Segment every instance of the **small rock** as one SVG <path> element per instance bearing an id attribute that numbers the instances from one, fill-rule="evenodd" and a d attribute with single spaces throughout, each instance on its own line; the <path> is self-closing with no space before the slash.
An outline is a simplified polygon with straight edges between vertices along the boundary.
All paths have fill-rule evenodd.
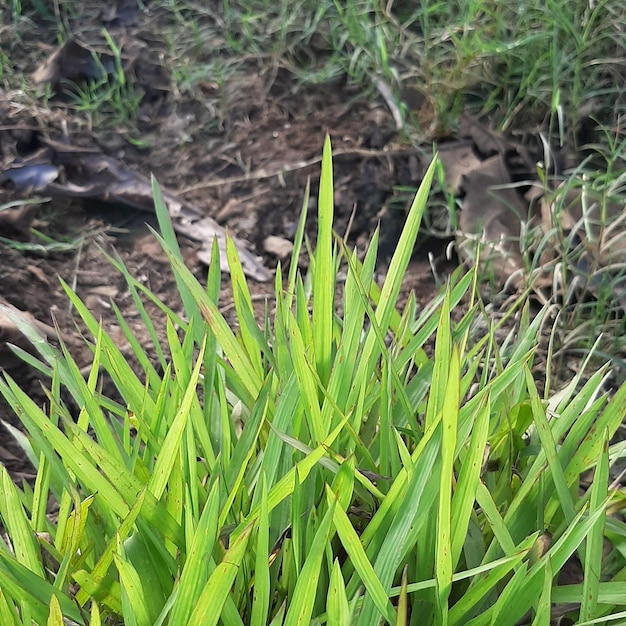
<path id="1" fill-rule="evenodd" d="M 293 252 L 293 243 L 287 239 L 277 236 L 268 236 L 263 243 L 264 251 L 281 259 L 288 257 Z"/>

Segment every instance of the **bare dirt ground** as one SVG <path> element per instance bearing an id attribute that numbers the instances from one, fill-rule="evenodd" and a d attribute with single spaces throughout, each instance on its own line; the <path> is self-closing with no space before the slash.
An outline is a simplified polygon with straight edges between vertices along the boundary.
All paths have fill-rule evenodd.
<path id="1" fill-rule="evenodd" d="M 280 258 L 286 270 L 289 262 L 288 242 L 292 240 L 300 214 L 307 178 L 311 179 L 310 217 L 306 233 L 315 237 L 315 199 L 324 134 L 329 132 L 333 141 L 335 173 L 336 231 L 343 234 L 351 221 L 349 241 L 364 250 L 376 226 L 381 224 L 381 267 L 395 246 L 408 196 L 396 191 L 396 187 L 418 187 L 423 172 L 422 157 L 403 143 L 395 130 L 391 114 L 384 101 L 370 101 L 342 81 L 314 89 L 294 91 L 290 76 L 279 71 L 262 74 L 253 69 L 222 90 L 208 76 L 195 95 L 177 92 L 158 53 L 162 49 L 147 17 L 131 29 L 141 53 L 133 72 L 142 81 L 145 94 L 137 110 L 137 127 L 133 134 L 76 110 L 76 104 L 60 95 L 33 104 L 17 90 L 5 90 L 0 105 L 0 145 L 5 162 L 42 165 L 41 155 L 64 144 L 113 159 L 130 172 L 156 177 L 159 183 L 232 232 L 272 275 Z M 0 186 L 0 205 L 26 198 L 39 200 L 2 224 L 0 248 L 0 298 L 46 325 L 56 326 L 80 367 L 88 367 L 92 358 L 58 277 L 67 282 L 102 321 L 106 331 L 124 341 L 111 304 L 112 299 L 149 351 L 149 342 L 123 277 L 109 264 L 102 251 L 117 251 L 131 273 L 172 309 L 181 311 L 176 286 L 164 256 L 146 224 L 157 225 L 153 214 L 114 202 L 38 194 L 36 181 L 30 193 L 18 192 L 15 180 L 5 177 Z M 40 23 L 22 33 L 22 40 L 12 44 L 12 64 L 30 86 L 32 73 L 54 48 L 55 32 Z M 425 241 L 412 262 L 404 291 L 415 290 L 419 302 L 428 302 L 437 289 L 426 252 L 434 252 L 443 276 L 455 265 L 442 259 L 443 243 Z M 5 347 L 0 353 L 0 366 L 32 396 L 45 403 L 39 377 Z M 12 437 L 3 429 L 0 435 L 0 459 L 16 479 L 33 477 L 32 469 Z M 196 256 L 201 244 L 182 235 L 178 238 L 185 258 L 201 280 L 207 268 Z M 273 292 L 273 281 L 250 281 L 252 297 L 261 312 Z M 63 245 L 34 245 L 40 241 L 29 233 L 31 227 Z M 10 408 L 0 399 L 0 420 L 18 423 Z M 220 304 L 227 318 L 233 301 L 225 285 Z M 77 167 L 76 161 L 61 168 L 61 180 Z M 217 99 L 224 101 L 219 111 L 209 104 Z M 1 35 L 3 42 L 12 36 L 5 28 Z"/>

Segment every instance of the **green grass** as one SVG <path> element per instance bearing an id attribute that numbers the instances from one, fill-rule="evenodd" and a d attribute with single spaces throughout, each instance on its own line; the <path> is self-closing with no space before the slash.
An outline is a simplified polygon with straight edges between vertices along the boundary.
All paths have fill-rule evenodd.
<path id="1" fill-rule="evenodd" d="M 180 90 L 202 100 L 207 96 L 196 88 L 199 82 L 210 80 L 223 86 L 241 74 L 259 70 L 269 80 L 279 70 L 287 70 L 300 85 L 310 85 L 345 78 L 373 96 L 376 78 L 386 81 L 398 98 L 405 87 L 416 89 L 433 109 L 434 125 L 431 129 L 447 130 L 454 126 L 458 115 L 465 107 L 488 116 L 501 128 L 547 124 L 555 135 L 575 128 L 577 121 L 590 113 L 609 126 L 625 108 L 620 69 L 626 42 L 625 22 L 620 0 L 572 4 L 567 0 L 527 0 L 513 7 L 489 0 L 456 2 L 429 1 L 416 5 L 412 2 L 367 0 L 346 2 L 302 0 L 223 0 L 210 8 L 193 0 L 160 1 L 138 9 L 159 17 L 150 23 L 155 35 L 162 37 L 168 48 L 167 63 Z M 55 16 L 41 3 L 34 3 L 30 11 L 15 1 L 6 12 L 8 18 L 25 30 L 33 27 L 33 20 L 49 24 L 63 39 L 94 27 L 88 11 L 72 0 L 61 3 Z M 400 111 L 415 122 L 421 114 L 400 101 Z M 419 136 L 430 129 L 407 124 L 407 133 Z M 94 111 L 102 104 L 98 89 L 91 100 Z M 11 73 L 8 56 L 2 64 L 3 73 Z M 218 109 L 226 104 L 218 98 L 214 104 Z"/>
<path id="2" fill-rule="evenodd" d="M 220 273 L 216 255 L 204 287 L 184 265 L 156 184 L 155 195 L 163 243 L 185 307 L 185 318 L 177 317 L 113 259 L 125 276 L 150 336 L 157 336 L 142 302 L 155 301 L 167 319 L 167 337 L 158 343 L 159 364 L 152 364 L 120 313 L 117 317 L 142 371 L 131 369 L 116 344 L 66 284 L 67 295 L 86 326 L 94 363 L 86 380 L 63 345 L 58 349 L 39 338 L 24 321 L 15 320 L 34 341 L 39 356 L 22 355 L 48 379 L 46 405 L 37 406 L 5 372 L 0 389 L 25 426 L 27 435 L 15 433 L 37 468 L 36 484 L 15 486 L 3 468 L 0 513 L 7 537 L 0 545 L 0 613 L 3 624 L 62 624 L 63 617 L 79 624 L 381 624 L 514 624 L 529 611 L 534 624 L 548 623 L 551 602 L 579 602 L 570 612 L 580 623 L 623 619 L 626 603 L 623 584 L 625 523 L 606 512 L 622 506 L 623 496 L 609 484 L 609 469 L 623 446 L 608 444 L 622 421 L 626 387 L 602 393 L 608 370 L 601 368 L 583 383 L 582 370 L 557 396 L 541 398 L 531 372 L 543 312 L 530 321 L 526 304 L 519 302 L 521 321 L 514 344 L 503 350 L 492 324 L 483 339 L 470 341 L 470 329 L 479 311 L 474 294 L 476 274 L 454 273 L 443 293 L 419 313 L 412 299 L 400 310 L 397 297 L 426 205 L 435 166 L 430 167 L 414 201 L 383 286 L 374 286 L 377 233 L 363 260 L 332 235 L 332 158 L 326 141 L 320 190 L 318 247 L 310 261 L 310 276 L 276 274 L 275 307 L 266 309 L 263 325 L 256 325 L 251 297 L 233 244 L 228 249 L 238 331 L 231 330 L 219 311 Z M 561 586 L 557 575 L 578 557 L 583 583 Z M 347 276 L 341 296 L 336 292 L 336 266 L 346 267 Z M 585 493 L 578 490 L 582 473 L 594 470 L 593 484 Z M 101 390 L 104 376 L 114 381 L 117 395 L 108 398 Z M 469 297 L 469 308 L 453 323 L 451 312 Z M 304 211 L 294 247 L 302 249 Z M 58 514 L 46 514 L 50 495 L 58 504 Z M 434 337 L 434 354 L 424 350 Z M 68 396 L 80 410 L 71 413 Z"/>
<path id="3" fill-rule="evenodd" d="M 74 84 L 64 89 L 73 103 L 75 111 L 88 117 L 89 126 L 135 127 L 136 123 L 137 109 L 144 95 L 141 90 L 135 88 L 132 81 L 125 73 L 122 54 L 120 49 L 107 29 L 102 29 L 102 34 L 106 42 L 112 61 L 112 69 L 107 70 L 96 53 L 92 53 L 94 69 L 100 74 L 100 78 L 88 81 L 83 84 Z"/>
<path id="4" fill-rule="evenodd" d="M 624 110 L 624 97 L 619 87 L 619 61 L 626 43 L 623 14 L 619 0 L 607 0 L 591 6 L 578 3 L 574 9 L 567 0 L 553 0 L 547 3 L 531 0 L 512 7 L 488 0 L 456 3 L 428 2 L 418 5 L 408 2 L 314 2 L 306 0 L 271 3 L 261 0 L 221 2 L 221 10 L 207 11 L 191 0 L 171 4 L 183 34 L 172 43 L 172 56 L 186 59 L 191 66 L 180 87 L 193 88 L 194 79 L 214 75 L 213 67 L 232 68 L 253 58 L 264 69 L 283 67 L 304 85 L 346 77 L 371 94 L 377 77 L 386 80 L 398 96 L 404 86 L 417 89 L 432 103 L 441 128 L 449 128 L 464 107 L 491 116 L 502 127 L 519 125 L 520 117 L 528 122 L 550 122 L 554 132 L 565 119 L 571 129 L 586 111 L 608 121 Z"/>
<path id="5" fill-rule="evenodd" d="M 613 145 L 602 170 L 598 163 L 591 167 L 589 159 L 567 175 L 561 177 L 556 191 L 549 191 L 545 198 L 548 206 L 542 208 L 543 216 L 539 225 L 529 229 L 522 246 L 530 282 L 544 301 L 553 303 L 558 311 L 558 322 L 554 327 L 555 365 L 558 371 L 567 371 L 569 359 L 581 360 L 593 348 L 603 361 L 611 361 L 618 380 L 626 380 L 626 344 L 624 340 L 624 312 L 626 308 L 626 270 L 621 253 L 626 247 L 623 206 L 626 200 L 623 183 L 626 166 L 624 151 L 626 143 L 622 140 L 620 145 Z"/>
<path id="6" fill-rule="evenodd" d="M 593 282 L 594 302 L 579 301 L 581 291 L 567 289 L 548 351 L 545 380 L 534 365 L 541 332 L 552 323 L 548 306 L 536 314 L 522 297 L 506 313 L 518 320 L 514 328 L 489 318 L 477 292 L 478 273 L 454 272 L 443 292 L 425 309 L 397 298 L 425 211 L 436 164 L 430 168 L 414 201 L 383 286 L 375 285 L 377 232 L 364 256 L 333 235 L 332 166 L 329 142 L 324 152 L 319 202 L 317 249 L 310 254 L 307 276 L 292 262 L 287 275 L 276 271 L 275 298 L 257 315 L 234 245 L 227 245 L 236 322 L 231 328 L 219 311 L 221 280 L 216 252 L 205 286 L 185 267 L 156 185 L 155 194 L 161 236 L 185 309 L 182 318 L 166 307 L 115 258 L 110 259 L 125 277 L 159 361 L 151 361 L 119 311 L 117 316 L 140 369 L 130 367 L 116 344 L 67 284 L 67 296 L 86 328 L 94 363 L 86 380 L 63 343 L 57 349 L 16 318 L 36 346 L 37 356 L 19 352 L 45 378 L 47 402 L 40 407 L 4 372 L 0 389 L 27 432 L 12 431 L 38 469 L 35 485 L 15 485 L 1 467 L 0 518 L 6 532 L 0 544 L 0 623 L 5 624 L 212 624 L 515 624 L 526 614 L 530 624 L 549 624 L 553 604 L 573 603 L 568 616 L 578 623 L 619 623 L 626 618 L 624 495 L 608 478 L 624 451 L 613 438 L 622 422 L 626 387 L 613 384 L 609 365 L 623 367 L 623 318 L 614 306 L 616 286 Z M 255 70 L 269 78 L 284 70 L 302 87 L 344 78 L 372 97 L 381 78 L 398 97 L 407 85 L 426 97 L 433 114 L 427 122 L 399 100 L 408 142 L 452 127 L 463 108 L 489 116 L 502 129 L 544 124 L 556 146 L 588 111 L 606 126 L 592 147 L 603 167 L 585 173 L 585 184 L 606 200 L 624 195 L 624 143 L 613 123 L 625 112 L 619 73 L 626 29 L 620 0 L 589 4 L 529 0 L 514 8 L 497 2 L 333 2 L 245 0 L 220 3 L 216 10 L 184 0 L 145 7 L 161 11 L 158 23 L 178 90 L 226 117 L 228 85 Z M 77 95 L 85 115 L 132 126 L 137 103 L 119 65 L 110 82 L 88 85 Z M 43 19 L 63 38 L 80 32 L 79 3 L 63 2 L 56 17 L 36 1 L 30 14 L 19 1 L 2 9 L 20 33 Z M 559 261 L 578 264 L 584 250 L 558 225 L 528 239 L 527 269 L 538 269 L 546 246 L 558 241 Z M 5 88 L 24 88 L 24 80 L 3 51 L 0 57 L 0 77 Z M 166 337 L 159 337 L 144 303 L 155 302 L 167 320 Z M 574 353 L 582 364 L 565 384 L 557 377 Z M 304 249 L 307 191 L 293 256 Z M 561 584 L 558 575 L 571 568 L 583 578 L 579 584 Z M 207 77 L 219 87 L 213 101 L 199 88 Z M 594 471 L 591 487 L 580 490 L 582 475 Z M 113 381 L 115 394 L 103 394 L 103 380 Z M 611 244 L 606 242 L 595 250 L 598 259 Z M 338 267 L 347 278 L 338 290 Z"/>

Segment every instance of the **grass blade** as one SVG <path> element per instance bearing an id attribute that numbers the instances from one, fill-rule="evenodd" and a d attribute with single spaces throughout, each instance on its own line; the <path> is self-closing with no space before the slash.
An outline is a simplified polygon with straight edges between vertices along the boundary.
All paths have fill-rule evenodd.
<path id="1" fill-rule="evenodd" d="M 437 522 L 436 562 L 435 572 L 438 585 L 437 590 L 439 618 L 444 626 L 448 623 L 448 599 L 452 585 L 453 563 L 451 527 L 452 522 L 451 515 L 452 486 L 454 475 L 454 464 L 456 452 L 459 406 L 460 398 L 460 356 L 456 346 L 452 352 L 449 370 L 448 383 L 443 401 L 442 431 L 443 429 L 439 499 Z"/>
<path id="2" fill-rule="evenodd" d="M 333 499 L 317 530 L 309 552 L 296 583 L 291 602 L 285 618 L 284 626 L 303 626 L 311 623 L 311 616 L 316 596 L 320 570 L 325 553 L 325 549 L 333 535 L 333 515 L 337 501 Z"/>
<path id="3" fill-rule="evenodd" d="M 351 616 L 350 608 L 346 592 L 344 580 L 341 572 L 341 568 L 337 559 L 335 559 L 331 573 L 329 589 L 327 600 L 326 611 L 328 622 L 328 626 L 350 626 L 351 622 L 350 620 Z"/>
<path id="4" fill-rule="evenodd" d="M 225 554 L 221 563 L 215 568 L 198 599 L 196 606 L 186 626 L 215 626 L 219 621 L 223 607 L 226 601 L 245 554 L 249 538 L 253 528 L 253 524 L 248 524 L 242 531 Z"/>
<path id="5" fill-rule="evenodd" d="M 314 342 L 316 369 L 323 385 L 327 383 L 330 375 L 332 360 L 332 344 L 334 305 L 335 277 L 335 267 L 332 248 L 333 244 L 332 230 L 334 209 L 332 159 L 331 138 L 327 135 L 324 142 L 318 204 L 318 225 L 317 246 L 315 254 L 315 267 L 313 281 L 313 316 L 312 321 L 315 328 Z"/>
<path id="6" fill-rule="evenodd" d="M 603 452 L 596 466 L 593 482 L 591 486 L 590 514 L 601 511 L 587 538 L 584 562 L 584 573 L 582 601 L 579 619 L 583 621 L 589 621 L 599 616 L 598 605 L 600 578 L 602 570 L 604 533 L 606 514 L 605 503 L 608 495 L 609 473 L 608 444 L 608 433 L 605 429 Z"/>

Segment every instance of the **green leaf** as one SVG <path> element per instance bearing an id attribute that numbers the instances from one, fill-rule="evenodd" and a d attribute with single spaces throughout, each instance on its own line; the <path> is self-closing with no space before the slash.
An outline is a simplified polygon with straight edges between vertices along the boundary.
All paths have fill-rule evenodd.
<path id="1" fill-rule="evenodd" d="M 354 458 L 350 457 L 341 464 L 332 484 L 332 490 L 336 495 L 340 506 L 347 511 L 353 499 L 355 473 Z"/>
<path id="2" fill-rule="evenodd" d="M 569 484 L 571 479 L 575 479 L 588 468 L 594 467 L 601 455 L 604 443 L 604 430 L 608 430 L 609 435 L 613 436 L 623 419 L 624 415 L 623 410 L 626 405 L 626 384 L 623 384 L 617 391 L 594 424 L 593 428 L 578 447 L 574 456 L 566 471 L 566 480 Z"/>
<path id="3" fill-rule="evenodd" d="M 167 206 L 164 200 L 156 178 L 152 175 L 151 182 L 154 199 L 155 210 L 159 224 L 159 228 L 163 238 L 161 241 L 167 255 L 171 255 L 182 263 L 182 256 Z M 178 292 L 184 305 L 187 316 L 190 322 L 194 319 L 200 321 L 200 315 L 198 303 L 185 280 L 179 273 L 174 271 Z M 200 324 L 196 324 L 196 339 L 199 344 L 202 340 L 202 336 L 200 328 Z"/>
<path id="4" fill-rule="evenodd" d="M 198 523 L 193 534 L 189 539 L 190 543 L 186 555 L 186 559 L 176 588 L 177 594 L 171 613 L 169 624 L 173 626 L 186 626 L 187 621 L 208 578 L 208 570 L 206 561 L 207 555 L 212 553 L 217 536 L 219 509 L 219 483 L 217 479 L 213 484 Z"/>
<path id="5" fill-rule="evenodd" d="M 14 603 L 8 598 L 6 592 L 0 587 L 0 623 L 7 626 L 20 626 L 17 610 Z"/>
<path id="6" fill-rule="evenodd" d="M 23 607 L 28 607 L 37 623 L 44 623 L 49 613 L 49 608 L 52 595 L 56 595 L 61 606 L 62 614 L 80 624 L 84 623 L 80 612 L 75 602 L 68 597 L 62 594 L 43 578 L 15 560 L 0 548 L 0 569 L 1 591 Z"/>
<path id="7" fill-rule="evenodd" d="M 16 488 L 4 465 L 0 465 L 0 484 L 2 488 L 0 492 L 0 514 L 12 543 L 14 555 L 17 561 L 42 578 L 44 577 L 44 573 L 40 550 L 22 505 Z"/>
<path id="8" fill-rule="evenodd" d="M 166 563 L 161 559 L 159 553 L 152 548 L 148 540 L 139 532 L 135 532 L 126 539 L 123 543 L 124 560 L 130 565 L 136 573 L 141 584 L 141 590 L 152 624 L 156 619 L 165 603 L 168 594 L 171 589 L 171 585 L 164 589 L 160 579 L 172 579 Z"/>
<path id="9" fill-rule="evenodd" d="M 337 500 L 333 499 L 317 530 L 308 555 L 305 561 L 297 581 L 285 619 L 284 626 L 303 626 L 311 622 L 312 612 L 317 592 L 318 582 L 320 575 L 320 570 L 326 547 L 329 543 L 334 533 L 333 528 L 333 515 Z"/>
<path id="10" fill-rule="evenodd" d="M 289 333 L 293 366 L 301 391 L 301 398 L 308 420 L 311 437 L 314 443 L 318 443 L 323 440 L 326 435 L 328 425 L 322 423 L 318 392 L 313 367 L 309 361 L 310 350 L 304 342 L 298 325 L 292 314 L 288 313 L 290 321 Z"/>
<path id="11" fill-rule="evenodd" d="M 105 489 L 107 493 L 115 484 L 115 493 L 123 498 L 124 508 L 114 508 L 107 499 L 107 507 L 111 508 L 120 517 L 125 517 L 129 510 L 129 502 L 134 506 L 145 485 L 124 467 L 116 464 L 114 460 L 83 431 L 71 422 L 65 421 L 65 427 L 89 454 L 89 463 L 102 471 L 96 472 L 96 476 L 92 479 L 91 469 L 85 474 L 89 480 L 85 482 L 96 495 L 96 502 Z M 141 516 L 152 524 L 168 539 L 177 544 L 182 543 L 182 530 L 166 509 L 163 503 L 156 500 L 153 494 L 150 490 L 142 500 L 144 507 Z M 78 455 L 78 449 L 75 445 L 68 450 L 74 451 L 74 455 Z M 73 462 L 64 457 L 68 465 L 72 468 Z M 77 472 L 78 477 L 82 477 L 83 472 Z"/>
<path id="12" fill-rule="evenodd" d="M 359 537 L 346 514 L 341 507 L 336 506 L 334 510 L 334 523 L 342 544 L 368 592 L 371 596 L 374 604 L 382 616 L 390 623 L 395 622 L 395 613 L 385 590 L 364 550 Z M 336 496 L 327 487 L 327 495 L 331 500 L 336 500 Z"/>
<path id="13" fill-rule="evenodd" d="M 582 600 L 579 620 L 588 621 L 601 616 L 598 606 L 600 579 L 602 570 L 604 533 L 606 514 L 606 500 L 608 495 L 609 477 L 609 466 L 608 449 L 609 435 L 606 429 L 604 435 L 604 444 L 601 455 L 596 466 L 593 481 L 591 486 L 590 513 L 600 513 L 588 536 L 583 565 L 584 574 Z"/>
<path id="14" fill-rule="evenodd" d="M 575 515 L 575 509 L 573 500 L 566 481 L 564 472 L 557 451 L 557 446 L 543 407 L 535 387 L 531 372 L 527 368 L 525 371 L 528 388 L 530 393 L 530 397 L 533 416 L 542 445 L 542 451 L 545 455 L 550 469 L 550 475 L 554 483 L 561 508 L 568 524 L 572 521 Z"/>
<path id="15" fill-rule="evenodd" d="M 229 493 L 220 515 L 220 526 L 224 523 L 232 504 L 239 493 L 241 484 L 243 483 L 250 460 L 254 457 L 258 438 L 266 420 L 269 403 L 269 395 L 272 384 L 272 379 L 268 379 L 261 391 L 250 416 L 247 421 L 245 428 L 235 447 L 231 463 L 226 474 L 226 487 Z"/>
<path id="16" fill-rule="evenodd" d="M 76 597 L 80 606 L 84 605 L 91 596 L 100 599 L 107 595 L 107 604 L 117 610 L 121 610 L 119 603 L 119 596 L 112 595 L 106 588 L 111 581 L 107 581 L 107 573 L 113 560 L 113 556 L 118 547 L 118 541 L 123 542 L 131 532 L 146 500 L 147 491 L 145 487 L 138 495 L 127 517 L 123 519 L 118 527 L 116 536 L 111 538 L 91 572 L 79 570 L 73 572 L 73 578 L 81 586 Z"/>
<path id="17" fill-rule="evenodd" d="M 270 512 L 279 504 L 293 493 L 294 480 L 297 479 L 301 485 L 306 479 L 311 471 L 320 461 L 342 430 L 347 420 L 347 416 L 325 439 L 321 444 L 317 446 L 314 450 L 301 461 L 296 464 L 273 486 L 268 495 L 268 508 Z M 256 505 L 250 512 L 246 519 L 246 523 L 256 520 L 260 512 L 260 505 Z"/>
<path id="18" fill-rule="evenodd" d="M 291 509 L 290 513 L 291 527 L 291 550 L 293 565 L 293 573 L 296 578 L 300 575 L 303 558 L 305 528 L 308 521 L 308 516 L 303 517 L 303 498 L 301 481 L 299 473 L 297 471 L 294 477 L 293 492 L 291 496 Z"/>
<path id="19" fill-rule="evenodd" d="M 301 207 L 300 216 L 294 239 L 294 245 L 291 257 L 287 288 L 287 292 L 285 296 L 285 308 L 290 310 L 293 296 L 295 290 L 296 280 L 298 273 L 300 253 L 302 249 L 309 203 L 310 193 L 310 179 L 307 179 Z M 275 294 L 281 294 L 282 290 L 277 289 Z M 277 279 L 280 275 L 280 271 L 277 271 Z"/>
<path id="20" fill-rule="evenodd" d="M 101 626 L 101 620 L 100 611 L 98 605 L 95 601 L 92 601 L 89 626 Z"/>
<path id="21" fill-rule="evenodd" d="M 253 524 L 249 523 L 240 533 L 210 576 L 199 597 L 194 611 L 188 621 L 186 626 L 213 626 L 218 623 L 225 603 L 229 595 L 230 590 L 240 568 L 241 562 L 245 555 L 250 535 L 253 529 Z"/>
<path id="22" fill-rule="evenodd" d="M 150 610 L 147 603 L 141 579 L 132 564 L 118 554 L 114 554 L 113 557 L 120 576 L 120 581 L 122 592 L 122 601 L 123 613 L 125 624 L 136 624 L 136 626 L 151 626 L 154 622 L 150 615 Z"/>
<path id="23" fill-rule="evenodd" d="M 452 543 L 451 547 L 453 569 L 458 564 L 468 532 L 468 528 L 474 505 L 489 432 L 489 422 L 490 406 L 489 399 L 487 395 L 484 407 L 480 407 L 474 417 L 471 430 L 471 438 L 468 445 L 468 452 L 464 459 L 460 470 L 456 487 L 452 500 L 451 521 L 452 519 L 451 532 Z"/>
<path id="24" fill-rule="evenodd" d="M 226 241 L 226 251 L 230 272 L 233 298 L 237 317 L 240 321 L 247 321 L 239 325 L 242 343 L 245 348 L 251 363 L 259 377 L 263 378 L 263 371 L 260 347 L 263 343 L 263 339 L 259 340 L 260 334 L 258 327 L 254 320 L 254 310 L 250 293 L 236 247 L 231 237 L 227 232 Z"/>
<path id="25" fill-rule="evenodd" d="M 459 601 L 450 608 L 449 615 L 449 623 L 453 626 L 465 626 L 469 621 L 466 616 L 475 609 L 484 598 L 498 588 L 498 584 L 512 572 L 519 568 L 523 560 L 527 558 L 529 553 L 537 539 L 537 532 L 527 538 L 507 556 L 492 563 L 483 565 L 476 570 L 482 569 L 486 572 L 484 576 L 477 572 L 472 571 L 472 577 L 470 586 Z M 461 580 L 461 577 L 454 576 L 455 580 Z"/>
<path id="26" fill-rule="evenodd" d="M 113 339 L 106 333 L 101 331 L 101 326 L 99 322 L 91 313 L 80 299 L 64 281 L 59 279 L 72 304 L 76 309 L 89 331 L 94 337 L 98 337 L 101 351 L 101 361 L 103 366 L 114 381 L 117 388 L 124 390 L 124 399 L 134 412 L 144 417 L 144 414 L 153 415 L 154 405 L 151 396 L 146 394 L 144 385 L 139 379 Z M 90 399 L 84 395 L 85 384 L 82 375 L 74 363 L 70 359 L 67 365 L 61 360 L 61 373 L 65 385 L 69 387 L 76 401 L 80 404 L 93 402 L 93 392 Z M 95 425 L 101 424 L 102 433 L 106 432 L 106 421 L 103 415 Z M 111 455 L 113 452 L 113 442 L 105 445 Z M 100 408 L 96 404 L 97 410 L 101 412 Z"/>
<path id="27" fill-rule="evenodd" d="M 435 158 L 427 170 L 412 204 L 399 240 L 388 270 L 384 285 L 379 298 L 374 318 L 366 336 L 358 369 L 355 376 L 355 380 L 367 380 L 376 362 L 375 347 L 379 344 L 380 332 L 386 333 L 395 312 L 397 316 L 396 304 L 402 281 L 412 253 L 422 217 L 425 211 L 436 164 Z M 379 352 L 385 354 L 386 348 Z"/>
<path id="28" fill-rule="evenodd" d="M 396 626 L 407 626 L 408 622 L 408 566 L 405 566 L 403 570 L 402 576 L 400 593 L 398 598 L 397 615 Z"/>
<path id="29" fill-rule="evenodd" d="M 326 606 L 327 622 L 328 626 L 350 626 L 351 622 L 350 620 L 351 616 L 350 609 L 340 565 L 336 558 L 332 568 Z"/>
<path id="30" fill-rule="evenodd" d="M 597 600 L 599 604 L 605 605 L 609 604 L 614 605 L 626 605 L 626 587 L 622 581 L 617 582 L 601 582 L 599 585 Z M 581 601 L 583 589 L 583 584 L 573 584 L 553 587 L 552 594 L 552 602 L 556 604 L 577 603 Z"/>
<path id="31" fill-rule="evenodd" d="M 194 276 L 181 259 L 167 249 L 164 244 L 164 250 L 167 255 L 175 275 L 179 277 L 192 296 L 202 316 L 215 336 L 216 340 L 223 350 L 231 365 L 227 370 L 232 377 L 232 382 L 236 382 L 245 393 L 246 397 L 241 399 L 250 406 L 262 386 L 262 379 L 254 367 L 245 349 L 239 342 L 213 300 L 202 287 Z M 196 328 L 202 330 L 202 325 L 198 324 Z M 155 233 L 160 242 L 164 241 Z"/>
<path id="32" fill-rule="evenodd" d="M 196 400 L 197 387 L 199 375 L 203 364 L 203 357 L 205 346 L 203 342 L 192 374 L 184 394 L 181 405 L 169 429 L 165 440 L 162 445 L 148 485 L 150 492 L 158 499 L 162 496 L 179 451 L 184 430 L 187 425 L 192 402 Z"/>
<path id="33" fill-rule="evenodd" d="M 59 602 L 56 595 L 52 595 L 50 602 L 50 610 L 47 621 L 47 626 L 64 626 L 63 616 Z"/>
<path id="34" fill-rule="evenodd" d="M 501 516 L 491 494 L 485 485 L 481 482 L 479 482 L 476 494 L 476 499 L 492 530 L 495 538 L 493 545 L 499 544 L 500 549 L 507 555 L 511 554 L 516 551 L 515 544 L 507 526 Z"/>
<path id="35" fill-rule="evenodd" d="M 261 499 L 261 506 L 259 518 L 256 548 L 254 585 L 250 626 L 266 626 L 272 592 L 270 577 L 269 552 L 269 517 L 267 497 L 267 487 L 264 475 L 262 475 L 260 486 L 262 492 Z"/>
<path id="36" fill-rule="evenodd" d="M 391 316 L 394 311 L 405 273 L 412 254 L 422 218 L 426 209 L 431 186 L 437 163 L 437 156 L 435 155 L 424 176 L 409 210 L 403 229 L 387 272 L 384 285 L 381 292 L 380 303 L 376 310 L 376 318 L 381 328 L 386 330 L 389 326 Z"/>
<path id="37" fill-rule="evenodd" d="M 511 586 L 511 593 L 507 595 L 508 601 L 503 600 L 504 592 L 500 597 L 499 601 L 501 608 L 512 621 L 517 621 L 534 605 L 538 603 L 542 588 L 544 568 L 549 566 L 555 574 L 560 571 L 588 534 L 603 513 L 606 506 L 606 502 L 593 513 L 587 513 L 584 506 L 579 512 L 573 521 L 539 561 L 535 563 L 521 582 L 519 587 L 515 585 Z"/>
<path id="38" fill-rule="evenodd" d="M 425 436 L 421 454 L 414 461 L 414 465 L 409 471 L 408 483 L 405 491 L 397 495 L 390 490 L 387 498 L 397 498 L 394 516 L 382 544 L 378 550 L 374 566 L 375 576 L 385 590 L 390 589 L 399 566 L 406 553 L 412 546 L 408 545 L 410 533 L 417 532 L 428 515 L 431 503 L 423 498 L 424 491 L 431 478 L 435 462 L 441 453 L 442 439 L 441 428 L 436 428 L 430 437 Z M 365 597 L 359 621 L 359 626 L 372 626 L 378 623 L 380 607 L 365 581 L 369 593 Z M 359 570 L 355 562 L 355 569 Z M 364 575 L 359 571 L 362 579 Z"/>
<path id="39" fill-rule="evenodd" d="M 332 363 L 332 345 L 335 285 L 335 267 L 332 248 L 332 235 L 334 204 L 333 191 L 332 152 L 330 138 L 327 134 L 324 144 L 318 203 L 318 224 L 317 245 L 315 255 L 315 266 L 313 280 L 313 310 L 314 344 L 316 369 L 323 386 L 328 382 Z"/>
<path id="40" fill-rule="evenodd" d="M 449 291 L 447 291 L 440 314 L 436 338 L 434 367 L 427 408 L 425 423 L 426 427 L 430 426 L 436 417 L 442 409 L 446 393 L 452 348 L 451 337 L 450 312 L 450 298 Z"/>
<path id="41" fill-rule="evenodd" d="M 456 346 L 452 351 L 449 369 L 448 382 L 443 400 L 442 415 L 442 424 L 441 465 L 436 548 L 435 571 L 438 586 L 437 591 L 439 616 L 443 625 L 448 623 L 448 599 L 452 585 L 453 564 L 451 528 L 452 524 L 451 511 L 452 489 L 452 482 L 454 478 L 454 465 L 456 453 L 459 406 L 460 398 L 460 356 Z"/>
<path id="42" fill-rule="evenodd" d="M 295 375 L 291 372 L 283 387 L 280 397 L 275 400 L 277 404 L 272 422 L 273 427 L 269 434 L 263 455 L 260 472 L 265 475 L 269 490 L 274 486 L 277 478 L 281 453 L 284 446 L 283 441 L 277 433 L 288 431 L 301 410 L 299 391 Z M 254 505 L 258 506 L 258 500 L 255 493 Z"/>
<path id="43" fill-rule="evenodd" d="M 78 495 L 75 491 L 75 505 L 65 525 L 60 547 L 60 551 L 64 558 L 55 577 L 55 587 L 62 589 L 64 586 L 71 562 L 75 561 L 80 553 L 80 549 L 87 526 L 89 510 L 94 501 L 94 496 L 89 496 L 81 501 Z M 59 530 L 62 528 L 59 523 Z M 86 543 L 90 541 L 89 537 Z"/>
<path id="44" fill-rule="evenodd" d="M 551 623 L 551 612 L 552 604 L 551 599 L 553 574 L 550 562 L 548 561 L 544 570 L 543 588 L 536 608 L 535 615 L 531 626 L 549 626 Z"/>

